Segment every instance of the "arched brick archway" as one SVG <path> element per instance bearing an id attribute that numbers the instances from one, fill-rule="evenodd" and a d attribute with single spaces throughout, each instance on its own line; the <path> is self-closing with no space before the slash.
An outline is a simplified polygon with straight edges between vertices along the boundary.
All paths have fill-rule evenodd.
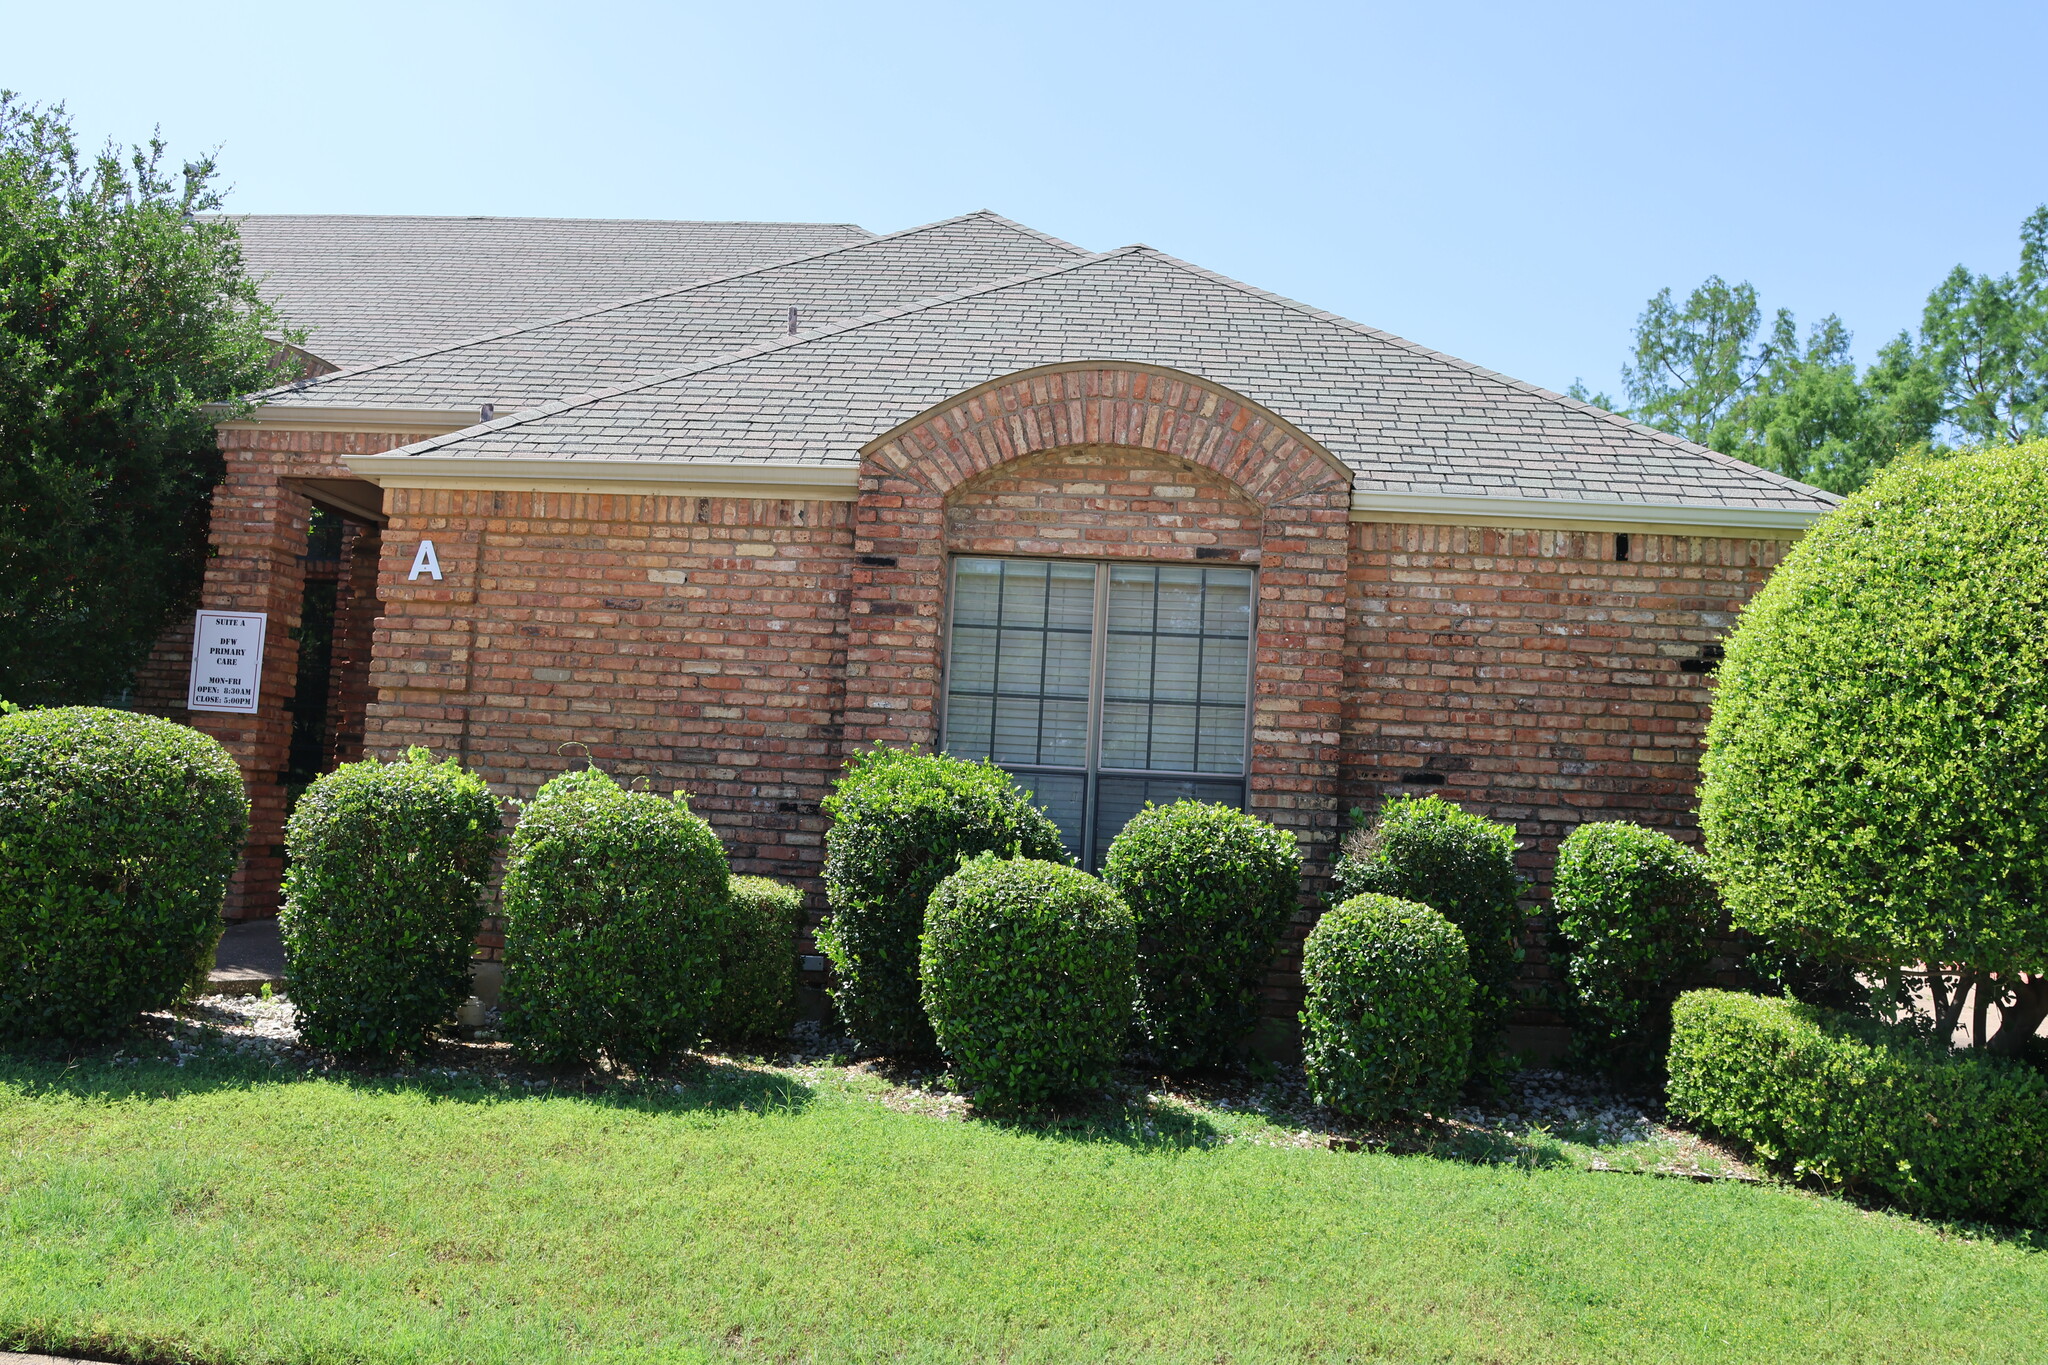
<path id="1" fill-rule="evenodd" d="M 1258 564 L 1259 602 L 1253 673 L 1250 803 L 1255 810 L 1295 830 L 1314 847 L 1333 835 L 1337 822 L 1350 473 L 1315 441 L 1248 399 L 1191 374 L 1125 362 L 1090 362 L 1023 371 L 949 399 L 870 443 L 862 452 L 850 603 L 845 730 L 850 744 L 934 744 L 942 663 L 948 496 L 978 476 L 1014 461 L 1087 446 L 1153 453 L 1206 469 L 1259 510 L 1256 547 L 1229 551 L 1231 559 Z M 1203 547 L 1160 535 L 1115 551 L 1150 558 L 1196 560 Z"/>

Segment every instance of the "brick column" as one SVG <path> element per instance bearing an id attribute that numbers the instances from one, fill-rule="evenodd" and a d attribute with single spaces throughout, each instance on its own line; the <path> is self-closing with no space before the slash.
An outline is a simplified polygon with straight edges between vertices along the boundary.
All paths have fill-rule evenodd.
<path id="1" fill-rule="evenodd" d="M 251 806 L 249 843 L 226 898 L 225 915 L 232 920 L 275 916 L 284 864 L 285 788 L 292 720 L 286 706 L 295 692 L 298 646 L 291 633 L 299 625 L 310 502 L 282 484 L 275 467 L 230 446 L 226 479 L 213 495 L 211 542 L 215 554 L 208 564 L 200 602 L 205 611 L 266 612 L 267 618 L 257 713 L 250 715 L 203 711 L 190 712 L 189 723 L 221 741 L 241 767 Z"/>

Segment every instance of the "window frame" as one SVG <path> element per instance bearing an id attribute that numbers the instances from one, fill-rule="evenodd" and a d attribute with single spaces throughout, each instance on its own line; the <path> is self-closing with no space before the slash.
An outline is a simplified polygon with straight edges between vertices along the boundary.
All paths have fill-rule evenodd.
<path id="1" fill-rule="evenodd" d="M 947 552 L 944 561 L 944 601 L 937 695 L 937 750 L 948 751 L 957 574 L 961 560 L 987 560 L 1088 565 L 1095 570 L 1091 625 L 1085 766 L 1009 763 L 988 759 L 1007 772 L 1081 777 L 1083 781 L 1080 864 L 1085 870 L 1096 870 L 1106 849 L 1098 849 L 1096 823 L 1099 784 L 1102 777 L 1239 784 L 1239 809 L 1249 809 L 1255 691 L 1260 618 L 1258 564 L 1152 558 Z M 1241 762 L 1238 774 L 1110 767 L 1100 763 L 1109 632 L 1108 603 L 1111 571 L 1118 567 L 1233 569 L 1248 574 L 1250 615 L 1247 631 Z"/>

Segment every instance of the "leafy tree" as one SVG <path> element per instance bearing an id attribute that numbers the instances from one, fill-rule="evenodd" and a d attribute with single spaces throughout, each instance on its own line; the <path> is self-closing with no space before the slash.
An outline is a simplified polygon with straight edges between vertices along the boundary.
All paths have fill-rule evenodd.
<path id="1" fill-rule="evenodd" d="M 1666 288 L 1652 298 L 1637 322 L 1633 362 L 1624 367 L 1625 404 L 1574 381 L 1569 396 L 1628 416 L 1767 469 L 1837 492 L 1854 492 L 1901 452 L 1936 448 L 1936 433 L 1944 430 L 1971 443 L 2019 442 L 2048 432 L 2048 205 L 2042 205 L 2022 225 L 2019 269 L 2012 275 L 1977 275 L 1959 264 L 1928 297 L 1918 339 L 1901 331 L 1859 376 L 1850 353 L 1851 334 L 1833 314 L 1813 326 L 1802 345 L 1791 312 L 1780 309 L 1767 329 L 1754 287 L 1711 277 L 1680 304 Z"/>
<path id="2" fill-rule="evenodd" d="M 1975 442 L 2015 442 L 2048 433 L 2048 204 L 2038 207 L 2022 225 L 2020 267 L 2016 275 L 1976 275 L 1960 264 L 1930 295 L 1923 314 L 1922 331 L 1927 351 L 1941 380 L 1945 418 Z"/>
<path id="3" fill-rule="evenodd" d="M 1755 288 L 1746 282 L 1731 286 L 1715 275 L 1693 291 L 1682 305 L 1675 304 L 1669 287 L 1659 291 L 1649 302 L 1637 325 L 1634 363 L 1623 367 L 1624 382 L 1634 418 L 1703 445 L 1728 416 L 1770 362 L 1770 355 L 1755 346 L 1762 316 Z"/>
<path id="4" fill-rule="evenodd" d="M 1707 850 L 1736 925 L 1774 942 L 1893 975 L 1926 963 L 1964 980 L 1952 994 L 1934 972 L 1937 1036 L 1947 1038 L 1972 983 L 2002 1007 L 1994 1049 L 2020 1052 L 2048 1014 L 2048 631 L 2048 439 L 2017 446 L 1895 463 L 1806 534 L 1742 614 L 1727 647 L 1707 738 L 1699 806 Z"/>
<path id="5" fill-rule="evenodd" d="M 160 139 L 124 153 L 111 144 L 92 156 L 81 151 L 64 106 L 36 107 L 0 91 L 0 692 L 22 702 L 92 701 L 120 691 L 170 619 L 194 603 L 202 575 L 209 496 L 223 472 L 208 404 L 230 404 L 276 379 L 278 319 L 244 268 L 233 222 L 197 216 L 220 205 L 211 156 L 167 172 Z"/>

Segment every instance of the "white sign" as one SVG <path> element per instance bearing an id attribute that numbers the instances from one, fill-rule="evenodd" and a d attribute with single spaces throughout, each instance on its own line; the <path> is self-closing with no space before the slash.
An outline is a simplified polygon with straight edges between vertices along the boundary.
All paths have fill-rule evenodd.
<path id="1" fill-rule="evenodd" d="M 433 542 L 429 540 L 421 540 L 408 576 L 408 581 L 419 579 L 423 573 L 428 574 L 434 582 L 442 580 L 443 576 Z"/>
<path id="2" fill-rule="evenodd" d="M 197 614 L 188 691 L 188 709 L 250 713 L 257 712 L 266 621 L 266 613 L 231 614 L 201 611 Z"/>

